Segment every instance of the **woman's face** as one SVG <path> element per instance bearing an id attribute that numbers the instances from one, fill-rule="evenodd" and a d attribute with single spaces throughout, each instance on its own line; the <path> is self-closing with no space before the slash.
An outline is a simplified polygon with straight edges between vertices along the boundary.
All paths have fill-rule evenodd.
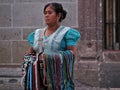
<path id="1" fill-rule="evenodd" d="M 56 13 L 51 5 L 47 7 L 44 12 L 44 19 L 46 24 L 49 25 L 57 25 L 55 24 L 59 23 L 60 16 L 61 15 L 57 14 Z"/>

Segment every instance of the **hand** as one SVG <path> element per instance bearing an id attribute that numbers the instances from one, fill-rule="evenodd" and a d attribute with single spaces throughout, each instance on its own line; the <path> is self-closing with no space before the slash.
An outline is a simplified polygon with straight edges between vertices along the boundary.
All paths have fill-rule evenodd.
<path id="1" fill-rule="evenodd" d="M 26 52 L 31 55 L 32 54 L 33 55 L 37 54 L 36 53 L 33 48 L 34 47 L 29 47 L 28 51 Z"/>

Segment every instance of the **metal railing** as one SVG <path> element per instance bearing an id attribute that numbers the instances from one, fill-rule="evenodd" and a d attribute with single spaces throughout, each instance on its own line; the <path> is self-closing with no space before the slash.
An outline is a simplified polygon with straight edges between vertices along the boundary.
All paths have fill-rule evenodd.
<path id="1" fill-rule="evenodd" d="M 103 5 L 104 15 L 103 13 L 104 21 L 103 19 L 104 23 L 104 45 L 105 49 L 110 50 L 120 50 L 120 22 L 119 24 L 120 20 L 120 9 L 119 11 L 120 5 L 120 0 L 103 0 Z"/>

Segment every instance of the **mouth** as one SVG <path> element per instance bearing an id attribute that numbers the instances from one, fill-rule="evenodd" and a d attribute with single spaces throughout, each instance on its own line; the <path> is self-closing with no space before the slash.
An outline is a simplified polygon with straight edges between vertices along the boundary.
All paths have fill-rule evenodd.
<path id="1" fill-rule="evenodd" d="M 45 23 L 49 23 L 49 19 L 45 19 Z"/>
<path id="2" fill-rule="evenodd" d="M 45 19 L 46 22 L 50 21 L 48 20 L 50 19 Z"/>

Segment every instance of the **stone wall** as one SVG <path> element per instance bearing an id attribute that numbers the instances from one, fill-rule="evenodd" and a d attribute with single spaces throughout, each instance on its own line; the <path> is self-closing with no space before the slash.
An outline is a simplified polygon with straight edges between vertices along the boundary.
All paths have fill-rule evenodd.
<path id="1" fill-rule="evenodd" d="M 99 72 L 100 78 L 100 87 L 107 87 L 116 88 L 120 88 L 120 77 L 119 79 L 120 73 L 120 51 L 104 51 L 102 54 L 102 59 L 100 60 L 102 60 L 100 64 L 100 74 Z"/>
<path id="2" fill-rule="evenodd" d="M 98 57 L 100 53 L 102 50 L 102 0 L 78 0 L 78 5 L 79 25 L 79 30 L 81 33 L 81 40 L 78 45 L 77 49 L 79 54 L 78 53 L 76 68 L 76 73 L 78 72 L 78 74 L 76 74 L 76 80 L 77 82 L 86 84 L 87 85 L 93 87 L 99 87 L 99 74 L 98 76 L 99 70 L 99 66 Z"/>

